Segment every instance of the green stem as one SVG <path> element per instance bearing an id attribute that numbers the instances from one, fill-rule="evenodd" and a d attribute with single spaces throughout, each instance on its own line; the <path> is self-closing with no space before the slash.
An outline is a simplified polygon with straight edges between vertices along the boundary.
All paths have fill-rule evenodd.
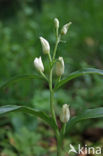
<path id="1" fill-rule="evenodd" d="M 59 136 L 59 132 L 57 123 L 56 118 L 54 107 L 54 93 L 52 85 L 52 70 L 53 70 L 51 67 L 50 74 L 49 86 L 50 90 L 50 108 L 52 117 L 57 127 L 55 130 L 56 137 L 58 138 Z"/>
<path id="2" fill-rule="evenodd" d="M 57 48 L 60 41 L 60 36 L 57 36 L 56 38 L 56 42 L 53 54 L 53 61 L 55 59 Z"/>
<path id="3" fill-rule="evenodd" d="M 52 116 L 52 117 L 54 121 L 57 126 L 57 128 L 55 130 L 57 141 L 57 156 L 62 156 L 62 146 L 61 148 L 62 144 L 62 138 L 63 138 L 60 134 L 58 127 L 55 113 L 54 106 L 54 96 L 53 85 L 52 80 L 53 74 L 52 76 L 53 72 L 53 67 L 51 67 L 50 72 L 49 86 L 50 90 L 50 108 Z M 57 49 L 59 41 L 60 41 L 60 36 L 58 36 L 58 32 L 55 33 L 57 33 L 56 38 L 56 42 L 53 54 L 53 61 L 49 55 L 50 64 L 51 62 L 52 64 L 55 59 Z"/>
<path id="4" fill-rule="evenodd" d="M 62 141 L 60 137 L 59 138 L 57 141 L 57 156 L 62 156 Z"/>
<path id="5" fill-rule="evenodd" d="M 62 135 L 64 138 L 66 127 L 66 123 L 64 123 L 62 129 Z"/>
<path id="6" fill-rule="evenodd" d="M 46 76 L 43 72 L 40 72 L 40 73 L 47 82 L 48 82 L 48 78 Z"/>
<path id="7" fill-rule="evenodd" d="M 57 156 L 62 156 L 63 142 L 65 132 L 66 126 L 66 124 L 63 124 L 59 137 L 57 139 Z"/>
<path id="8" fill-rule="evenodd" d="M 52 59 L 50 53 L 48 53 L 48 55 L 50 63 L 51 65 Z"/>
<path id="9" fill-rule="evenodd" d="M 56 80 L 54 88 L 55 88 L 60 81 L 61 79 L 61 75 L 60 78 L 59 76 L 57 80 Z"/>
<path id="10" fill-rule="evenodd" d="M 56 38 L 58 38 L 58 28 L 56 28 Z"/>
<path id="11" fill-rule="evenodd" d="M 49 83 L 50 91 L 50 105 L 52 116 L 57 126 L 55 111 L 54 110 L 54 92 L 52 86 L 52 70 L 51 68 L 50 75 L 50 83 L 49 81 L 50 85 Z"/>

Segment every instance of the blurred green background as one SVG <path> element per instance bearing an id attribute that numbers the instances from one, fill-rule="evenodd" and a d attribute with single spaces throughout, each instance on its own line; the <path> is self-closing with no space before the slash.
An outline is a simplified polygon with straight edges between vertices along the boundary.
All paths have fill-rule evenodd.
<path id="1" fill-rule="evenodd" d="M 25 74 L 32 74 L 36 73 L 33 63 L 34 57 L 42 56 L 45 67 L 45 72 L 48 72 L 48 58 L 42 54 L 41 44 L 40 46 L 39 36 L 43 36 L 51 43 L 51 52 L 55 43 L 55 32 L 53 20 L 56 16 L 60 21 L 60 28 L 66 23 L 70 21 L 73 23 L 67 35 L 64 39 L 67 43 L 61 43 L 58 49 L 57 56 L 63 56 L 65 63 L 65 72 L 64 77 L 66 77 L 70 72 L 87 67 L 91 67 L 103 69 L 103 0 L 31 0 L 0 0 L 0 84 L 13 76 Z M 40 120 L 21 113 L 12 113 L 1 118 L 0 119 L 0 156 L 55 156 L 56 142 L 53 136 L 53 131 Z M 55 96 L 56 109 L 58 121 L 59 123 L 59 114 L 61 106 L 65 103 L 69 104 L 71 108 L 71 116 L 77 114 L 87 108 L 94 108 L 103 106 L 103 78 L 99 76 L 93 76 L 87 75 L 87 76 L 79 78 L 70 82 L 70 83 L 58 90 Z M 8 87 L 0 92 L 0 106 L 9 105 L 24 105 L 43 110 L 49 113 L 49 93 L 48 86 L 44 82 L 36 80 L 25 80 L 8 86 Z M 91 120 L 76 124 L 69 135 L 67 131 L 65 142 L 67 149 L 64 150 L 68 151 L 69 143 L 76 145 L 79 143 L 83 145 L 86 144 L 94 146 L 101 145 L 103 144 L 103 120 L 98 119 L 94 120 Z"/>

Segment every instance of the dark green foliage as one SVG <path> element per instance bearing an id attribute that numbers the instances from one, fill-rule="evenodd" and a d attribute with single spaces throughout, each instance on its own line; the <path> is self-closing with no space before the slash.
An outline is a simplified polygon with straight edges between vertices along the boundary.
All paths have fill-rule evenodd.
<path id="1" fill-rule="evenodd" d="M 42 152 L 43 156 L 46 152 L 46 150 L 42 147 L 41 147 L 39 143 L 41 142 L 39 141 L 43 138 L 42 137 L 39 133 L 31 132 L 30 132 L 25 128 L 21 128 L 23 129 L 20 129 L 18 133 L 14 133 L 10 132 L 7 133 L 8 137 L 8 141 L 6 142 L 4 150 L 3 149 L 2 154 L 7 154 L 9 156 L 16 156 L 17 154 L 23 156 L 34 155 L 39 156 Z"/>

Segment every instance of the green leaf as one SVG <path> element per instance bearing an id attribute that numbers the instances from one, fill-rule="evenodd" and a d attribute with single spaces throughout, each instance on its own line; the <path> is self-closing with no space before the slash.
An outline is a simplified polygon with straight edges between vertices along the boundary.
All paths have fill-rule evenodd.
<path id="1" fill-rule="evenodd" d="M 49 125 L 53 128 L 56 128 L 56 126 L 54 122 L 51 117 L 50 117 L 45 113 L 41 111 L 36 110 L 28 107 L 22 106 L 18 106 L 14 105 L 10 106 L 11 105 L 8 105 L 0 107 L 0 116 L 10 112 L 17 112 L 18 111 L 26 113 L 33 115 L 42 119 Z"/>
<path id="2" fill-rule="evenodd" d="M 12 78 L 11 78 L 8 80 L 4 82 L 0 85 L 0 89 L 1 89 L 12 83 L 13 83 L 17 82 L 21 80 L 32 79 L 41 79 L 43 78 L 37 75 L 22 75 L 20 76 L 16 76 Z"/>
<path id="3" fill-rule="evenodd" d="M 72 118 L 68 123 L 67 128 L 68 129 L 74 128 L 73 127 L 77 122 L 88 119 L 95 118 L 99 118 L 103 117 L 103 107 L 99 107 L 101 108 L 89 109 L 85 110 L 84 112 L 77 116 Z"/>
<path id="4" fill-rule="evenodd" d="M 92 74 L 103 75 L 103 70 L 92 68 L 88 68 L 84 69 L 71 73 L 66 79 L 62 80 L 55 86 L 55 90 L 66 83 L 73 79 L 78 77 L 81 76 L 89 74 Z"/>

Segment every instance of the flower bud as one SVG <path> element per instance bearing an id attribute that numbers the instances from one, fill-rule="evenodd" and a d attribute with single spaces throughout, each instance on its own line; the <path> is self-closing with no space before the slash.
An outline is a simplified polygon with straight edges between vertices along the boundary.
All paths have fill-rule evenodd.
<path id="1" fill-rule="evenodd" d="M 66 104 L 64 104 L 62 108 L 61 115 L 60 113 L 60 118 L 61 122 L 65 123 L 69 121 L 70 117 L 70 115 L 69 106 Z"/>
<path id="2" fill-rule="evenodd" d="M 59 20 L 56 18 L 54 18 L 54 23 L 57 30 L 59 27 Z"/>
<path id="3" fill-rule="evenodd" d="M 57 76 L 61 76 L 64 72 L 64 62 L 63 57 L 59 57 L 58 61 L 56 63 L 56 74 Z"/>
<path id="4" fill-rule="evenodd" d="M 37 58 L 35 58 L 34 63 L 35 68 L 40 72 L 44 72 L 44 68 L 41 57 Z"/>
<path id="5" fill-rule="evenodd" d="M 61 34 L 64 35 L 66 35 L 70 26 L 72 23 L 73 22 L 68 22 L 70 23 L 65 24 L 61 30 Z"/>
<path id="6" fill-rule="evenodd" d="M 42 45 L 42 49 L 44 54 L 49 54 L 50 52 L 50 46 L 48 41 L 42 37 L 40 37 L 41 45 Z"/>

